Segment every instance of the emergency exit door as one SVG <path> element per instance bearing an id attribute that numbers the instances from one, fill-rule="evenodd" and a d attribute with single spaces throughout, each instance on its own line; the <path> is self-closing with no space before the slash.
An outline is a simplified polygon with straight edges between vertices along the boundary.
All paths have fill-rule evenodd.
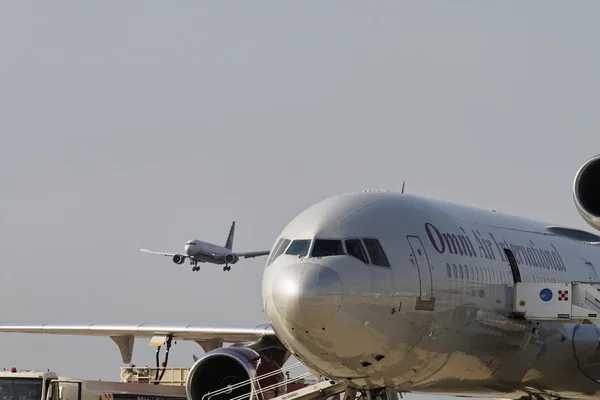
<path id="1" fill-rule="evenodd" d="M 409 256 L 411 264 L 415 265 L 418 271 L 419 281 L 419 290 L 420 292 L 417 303 L 417 309 L 426 309 L 433 310 L 433 303 L 434 299 L 433 292 L 433 284 L 431 267 L 424 247 L 421 240 L 418 236 L 409 235 L 407 238 L 411 251 Z"/>

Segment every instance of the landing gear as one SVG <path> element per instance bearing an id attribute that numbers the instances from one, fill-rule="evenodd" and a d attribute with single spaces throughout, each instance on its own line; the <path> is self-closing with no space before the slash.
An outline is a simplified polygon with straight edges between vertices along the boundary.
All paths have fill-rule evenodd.
<path id="1" fill-rule="evenodd" d="M 360 400 L 400 400 L 401 396 L 399 392 L 394 389 L 390 388 L 380 388 L 382 389 L 362 390 L 361 389 Z M 353 395 L 355 396 L 356 392 L 353 393 L 353 390 L 347 390 L 351 388 L 347 388 L 345 393 L 350 395 L 349 399 L 353 399 Z"/>
<path id="2" fill-rule="evenodd" d="M 192 270 L 193 271 L 199 271 L 200 269 L 200 267 L 199 267 L 197 262 L 195 261 L 190 261 L 190 264 L 193 265 Z"/>
<path id="3" fill-rule="evenodd" d="M 228 265 L 226 265 L 223 267 L 223 271 L 230 271 L 231 269 L 232 268 Z"/>

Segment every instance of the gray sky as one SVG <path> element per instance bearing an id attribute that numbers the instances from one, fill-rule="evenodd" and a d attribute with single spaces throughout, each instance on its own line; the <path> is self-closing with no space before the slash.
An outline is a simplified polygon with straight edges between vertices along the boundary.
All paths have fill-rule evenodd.
<path id="1" fill-rule="evenodd" d="M 600 91 L 599 2 L 487 2 L 465 1 L 443 2 L 198 2 L 16 2 L 0 4 L 0 130 L 4 145 L 0 147 L 0 260 L 3 270 L 0 286 L 1 318 L 6 322 L 202 322 L 263 322 L 260 288 L 264 259 L 242 261 L 225 274 L 220 267 L 203 266 L 198 274 L 165 258 L 139 253 L 139 247 L 180 252 L 186 239 L 194 237 L 224 244 L 231 220 L 237 220 L 235 250 L 270 249 L 278 233 L 291 218 L 316 201 L 341 192 L 371 188 L 399 189 L 404 179 L 410 192 L 588 229 L 573 207 L 571 192 L 573 176 L 584 160 L 600 151 L 599 119 Z M 50 368 L 65 376 L 118 379 L 120 356 L 110 339 L 10 334 L 0 342 L 3 366 Z M 195 343 L 180 343 L 172 349 L 170 366 L 188 366 L 200 349 Z M 145 340 L 136 342 L 134 363 L 154 365 L 154 353 Z"/>

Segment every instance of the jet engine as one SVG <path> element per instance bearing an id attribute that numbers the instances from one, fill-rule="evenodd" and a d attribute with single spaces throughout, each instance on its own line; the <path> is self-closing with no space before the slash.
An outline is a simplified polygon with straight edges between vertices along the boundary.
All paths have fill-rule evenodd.
<path id="1" fill-rule="evenodd" d="M 203 397 L 209 393 L 219 398 L 246 400 L 254 399 L 267 400 L 286 393 L 282 384 L 285 379 L 277 363 L 252 349 L 244 347 L 228 347 L 211 350 L 198 360 L 189 371 L 186 381 L 187 400 L 205 400 L 209 396 Z"/>
<path id="2" fill-rule="evenodd" d="M 238 257 L 232 254 L 228 254 L 225 256 L 225 260 L 227 264 L 234 264 L 239 260 Z"/>
<path id="3" fill-rule="evenodd" d="M 179 254 L 174 254 L 176 255 L 173 255 L 172 259 L 174 263 L 179 264 L 179 265 L 184 263 L 185 259 L 185 257 Z"/>
<path id="4" fill-rule="evenodd" d="M 586 223 L 595 229 L 600 230 L 600 155 L 596 155 L 584 163 L 578 171 L 575 177 L 573 185 L 573 195 L 576 208 Z"/>

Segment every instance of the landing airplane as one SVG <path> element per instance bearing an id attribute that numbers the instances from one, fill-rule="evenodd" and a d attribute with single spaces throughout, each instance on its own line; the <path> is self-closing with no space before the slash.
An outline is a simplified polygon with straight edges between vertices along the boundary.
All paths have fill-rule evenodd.
<path id="1" fill-rule="evenodd" d="M 454 396 L 523 399 L 600 399 L 600 331 L 595 311 L 580 319 L 552 312 L 566 305 L 570 310 L 598 307 L 592 291 L 578 300 L 568 296 L 572 282 L 598 282 L 596 265 L 600 257 L 600 237 L 590 232 L 408 194 L 385 191 L 365 191 L 334 196 L 309 207 L 294 218 L 279 235 L 263 270 L 262 296 L 268 324 L 224 324 L 220 323 L 136 325 L 56 324 L 0 324 L 0 331 L 111 337 L 119 347 L 124 364 L 130 362 L 135 337 L 153 338 L 151 342 L 169 346 L 172 339 L 197 341 L 206 352 L 190 369 L 186 385 L 189 400 L 199 400 L 228 384 L 229 395 L 220 398 L 247 398 L 258 391 L 247 379 L 267 377 L 260 387 L 284 382 L 284 375 L 276 372 L 292 354 L 313 372 L 343 384 L 348 400 L 361 391 L 369 399 L 393 399 L 403 392 Z M 574 205 L 588 225 L 600 231 L 600 154 L 587 161 L 576 173 L 573 187 Z M 537 301 L 546 317 L 541 321 L 528 314 L 519 314 L 515 309 Z M 279 388 L 259 399 L 282 395 Z M 529 292 L 513 297 L 522 287 L 531 288 Z"/>
<path id="2" fill-rule="evenodd" d="M 242 252 L 232 252 L 235 229 L 235 221 L 233 221 L 224 247 L 195 239 L 189 240 L 185 245 L 184 249 L 185 255 L 181 254 L 157 252 L 146 249 L 141 249 L 140 251 L 148 253 L 161 255 L 171 257 L 174 263 L 180 265 L 184 263 L 187 258 L 192 266 L 192 271 L 199 271 L 200 267 L 197 263 L 211 263 L 219 265 L 225 264 L 223 271 L 231 271 L 230 264 L 234 264 L 238 262 L 240 257 L 247 258 L 251 258 L 268 255 L 270 251 Z"/>

